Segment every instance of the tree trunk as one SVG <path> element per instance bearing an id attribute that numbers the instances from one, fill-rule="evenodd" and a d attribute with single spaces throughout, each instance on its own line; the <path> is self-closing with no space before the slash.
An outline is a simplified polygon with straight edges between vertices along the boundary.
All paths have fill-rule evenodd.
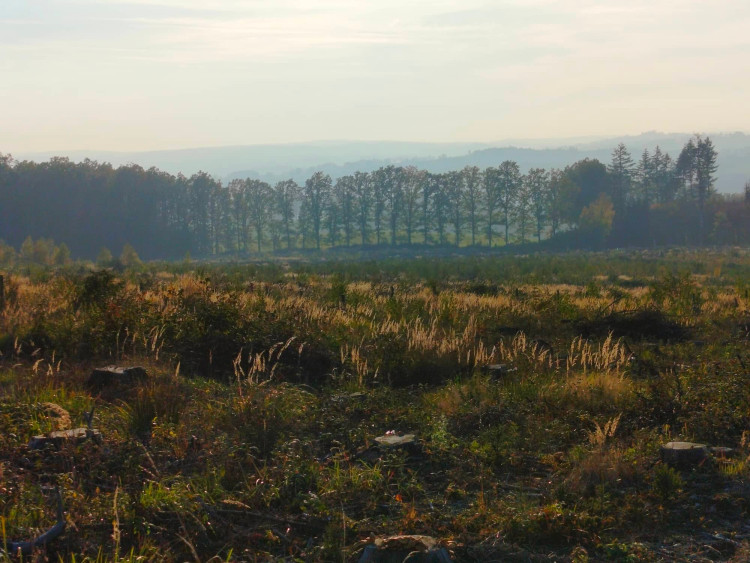
<path id="1" fill-rule="evenodd" d="M 492 228 L 493 224 L 492 219 L 492 209 L 488 210 L 488 247 L 492 248 Z"/>

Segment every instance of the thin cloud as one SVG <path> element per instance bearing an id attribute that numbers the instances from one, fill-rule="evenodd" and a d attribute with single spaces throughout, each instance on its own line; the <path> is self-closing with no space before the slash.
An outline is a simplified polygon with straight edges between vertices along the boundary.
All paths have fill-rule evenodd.
<path id="1" fill-rule="evenodd" d="M 631 128 L 668 129 L 684 114 L 684 129 L 693 129 L 690 102 L 703 109 L 713 99 L 724 122 L 736 121 L 736 128 L 750 128 L 741 94 L 750 88 L 750 3 L 730 0 L 493 0 L 123 0 L 0 0 L 0 65 L 4 76 L 0 105 L 19 109 L 3 119 L 0 142 L 14 142 L 66 126 L 60 137 L 80 134 L 70 123 L 87 123 L 89 138 L 153 136 L 166 139 L 171 128 L 182 132 L 176 142 L 199 145 L 203 137 L 237 143 L 330 136 L 452 139 L 455 131 L 471 131 L 476 140 L 510 136 L 580 135 L 595 132 L 635 132 Z M 30 130 L 22 115 L 38 115 L 39 133 Z M 126 133 L 136 122 L 143 130 Z M 236 127 L 244 121 L 262 126 Z"/>

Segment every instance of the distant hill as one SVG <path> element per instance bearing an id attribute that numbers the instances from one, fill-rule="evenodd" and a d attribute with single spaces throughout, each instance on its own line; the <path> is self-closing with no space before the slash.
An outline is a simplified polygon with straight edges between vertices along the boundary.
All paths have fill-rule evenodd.
<path id="1" fill-rule="evenodd" d="M 13 153 L 15 158 L 42 161 L 55 156 L 66 156 L 75 161 L 80 161 L 86 158 L 103 162 L 109 162 L 116 166 L 135 162 L 145 168 L 155 167 L 174 174 L 181 172 L 188 175 L 202 170 L 219 177 L 226 176 L 237 170 L 251 169 L 263 174 L 284 174 L 293 169 L 366 160 L 383 161 L 402 159 L 436 157 L 442 155 L 454 156 L 493 146 L 489 143 L 428 143 L 349 141 L 320 141 L 305 143 L 211 147 L 135 152 L 120 152 L 87 150 L 65 151 L 50 151 L 34 153 Z"/>
<path id="2" fill-rule="evenodd" d="M 645 148 L 652 152 L 657 145 L 676 158 L 692 134 L 668 134 L 649 132 L 637 136 L 612 138 L 581 142 L 577 144 L 566 144 L 566 140 L 560 140 L 558 148 L 543 148 L 510 146 L 498 147 L 478 147 L 460 154 L 443 154 L 439 156 L 370 159 L 339 163 L 334 161 L 306 167 L 298 166 L 282 170 L 242 169 L 225 176 L 227 180 L 247 177 L 258 178 L 272 183 L 283 179 L 292 178 L 301 183 L 319 169 L 335 178 L 358 171 L 371 171 L 388 164 L 413 165 L 432 172 L 441 172 L 459 169 L 469 165 L 481 167 L 496 166 L 504 160 L 517 161 L 523 173 L 534 167 L 560 168 L 585 158 L 597 159 L 605 163 L 610 161 L 613 148 L 622 141 L 628 147 L 634 160 L 638 161 Z M 721 193 L 740 193 L 750 176 L 750 136 L 742 133 L 726 134 L 709 134 L 719 152 L 716 187 Z M 542 145 L 550 144 L 550 139 L 535 142 Z M 525 141 L 531 144 L 536 141 Z"/>
<path id="3" fill-rule="evenodd" d="M 290 177 L 301 183 L 315 171 L 322 170 L 335 178 L 358 171 L 371 171 L 388 164 L 412 165 L 435 172 L 458 169 L 471 164 L 483 168 L 496 165 L 505 160 L 515 160 L 524 172 L 533 167 L 560 168 L 584 158 L 595 158 L 607 163 L 614 147 L 620 142 L 624 142 L 637 162 L 644 149 L 652 150 L 658 145 L 675 158 L 692 133 L 672 133 L 646 132 L 637 136 L 563 139 L 513 139 L 491 143 L 425 143 L 361 141 L 331 141 L 291 144 L 214 147 L 173 150 L 136 152 L 69 151 L 15 154 L 15 158 L 42 161 L 54 156 L 67 156 L 76 162 L 88 158 L 118 165 L 136 163 L 146 168 L 154 166 L 168 172 L 190 175 L 201 170 L 223 179 L 252 177 L 274 182 Z M 719 153 L 717 181 L 718 191 L 726 193 L 739 193 L 750 176 L 750 135 L 742 133 L 709 133 Z"/>

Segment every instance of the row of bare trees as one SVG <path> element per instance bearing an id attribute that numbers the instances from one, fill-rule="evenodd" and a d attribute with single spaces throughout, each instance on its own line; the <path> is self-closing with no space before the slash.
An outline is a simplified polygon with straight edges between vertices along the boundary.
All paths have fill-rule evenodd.
<path id="1" fill-rule="evenodd" d="M 300 186 L 290 179 L 273 185 L 254 179 L 232 180 L 224 192 L 218 182 L 213 186 L 217 197 L 225 197 L 232 214 L 231 221 L 220 221 L 231 233 L 231 243 L 226 235 L 223 247 L 246 251 L 252 238 L 258 252 L 269 245 L 275 249 L 299 246 L 303 248 L 360 244 L 413 244 L 492 245 L 500 239 L 507 244 L 513 235 L 523 242 L 534 236 L 539 240 L 574 220 L 572 214 L 565 215 L 566 205 L 555 205 L 565 196 L 566 184 L 563 172 L 536 168 L 523 175 L 515 162 L 507 161 L 495 168 L 466 167 L 462 170 L 434 174 L 414 167 L 386 166 L 371 173 L 359 172 L 333 180 L 329 175 L 317 171 Z"/>

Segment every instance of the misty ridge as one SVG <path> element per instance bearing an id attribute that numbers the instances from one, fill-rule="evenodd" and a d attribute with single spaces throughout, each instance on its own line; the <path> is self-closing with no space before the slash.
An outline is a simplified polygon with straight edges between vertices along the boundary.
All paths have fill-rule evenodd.
<path id="1" fill-rule="evenodd" d="M 333 179 L 358 172 L 370 172 L 387 165 L 415 166 L 430 172 L 444 172 L 470 166 L 489 167 L 505 160 L 515 160 L 523 173 L 534 167 L 561 168 L 586 158 L 608 162 L 613 147 L 623 142 L 632 154 L 638 156 L 657 145 L 665 152 L 677 154 L 690 137 L 691 133 L 662 133 L 653 131 L 632 136 L 535 139 L 509 139 L 493 143 L 437 143 L 337 140 L 302 143 L 210 147 L 169 150 L 131 152 L 88 150 L 29 152 L 13 153 L 16 158 L 40 161 L 63 155 L 78 163 L 87 158 L 117 166 L 133 163 L 146 168 L 155 167 L 170 173 L 190 175 L 202 171 L 227 182 L 233 179 L 253 178 L 273 183 L 290 178 L 301 184 L 317 170 L 331 175 Z M 719 154 L 715 186 L 719 193 L 739 193 L 750 174 L 750 135 L 737 132 L 709 134 Z"/>

